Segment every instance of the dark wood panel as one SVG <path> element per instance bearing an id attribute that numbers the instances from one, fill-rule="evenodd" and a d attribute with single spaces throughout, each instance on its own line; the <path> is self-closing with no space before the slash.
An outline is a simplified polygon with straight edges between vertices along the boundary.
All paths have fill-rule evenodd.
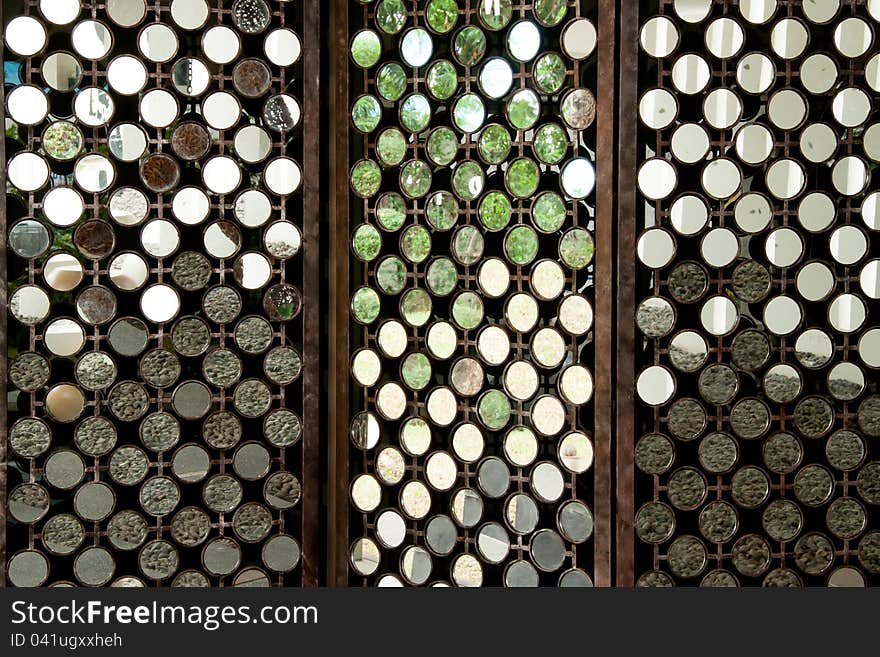
<path id="1" fill-rule="evenodd" d="M 633 526 L 634 507 L 633 472 L 634 445 L 635 317 L 636 178 L 636 150 L 638 63 L 638 1 L 619 2 L 619 31 L 618 76 L 619 84 L 616 116 L 619 128 L 616 169 L 617 175 L 616 252 L 617 256 L 615 322 L 617 329 L 615 352 L 615 374 L 616 502 L 615 512 L 616 524 L 616 585 L 627 587 L 634 585 Z"/>
<path id="2" fill-rule="evenodd" d="M 595 586 L 611 586 L 613 582 L 612 553 L 613 533 L 613 451 L 616 439 L 613 412 L 613 375 L 615 323 L 614 318 L 614 235 L 616 222 L 614 182 L 616 178 L 615 127 L 614 111 L 616 98 L 615 60 L 616 56 L 616 15 L 619 4 L 614 0 L 600 0 L 598 14 L 598 59 L 597 118 L 596 268 L 595 285 L 596 314 L 595 343 L 595 463 L 594 504 L 595 526 Z"/>
<path id="3" fill-rule="evenodd" d="M 304 178 L 303 205 L 305 211 L 304 224 L 304 263 L 303 268 L 304 310 L 303 344 L 304 348 L 303 411 L 304 427 L 302 464 L 303 486 L 302 540 L 303 558 L 303 586 L 316 587 L 321 581 L 321 539 L 322 485 L 320 467 L 320 450 L 323 444 L 324 422 L 319 413 L 321 386 L 322 347 L 321 316 L 323 293 L 321 286 L 322 257 L 321 250 L 321 227 L 323 223 L 321 177 L 322 164 L 320 143 L 323 126 L 321 100 L 321 24 L 322 0 L 308 0 L 303 18 L 303 71 L 306 93 L 304 98 L 303 129 L 304 146 L 303 157 Z"/>
<path id="4" fill-rule="evenodd" d="M 329 198 L 330 300 L 329 315 L 328 428 L 329 475 L 326 489 L 328 493 L 328 585 L 342 587 L 348 584 L 348 543 L 349 507 L 348 492 L 349 470 L 349 355 L 350 333 L 349 306 L 349 155 L 349 109 L 348 0 L 332 0 L 328 38 L 330 61 L 329 89 L 330 181 Z"/>

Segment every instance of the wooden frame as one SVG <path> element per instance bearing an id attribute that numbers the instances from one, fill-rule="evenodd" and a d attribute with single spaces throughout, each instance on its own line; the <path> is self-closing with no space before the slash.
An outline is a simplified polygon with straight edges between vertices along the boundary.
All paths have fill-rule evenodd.
<path id="1" fill-rule="evenodd" d="M 616 487 L 615 492 L 616 586 L 629 587 L 634 586 L 634 442 L 635 424 L 634 411 L 636 330 L 635 326 L 636 244 L 637 224 L 636 213 L 636 138 L 638 123 L 638 37 L 639 1 L 618 2 L 619 16 L 618 88 L 616 118 L 619 129 L 616 157 L 616 185 L 617 205 L 615 217 L 616 233 L 615 311 L 617 332 L 615 350 L 614 376 L 616 460 L 615 467 Z"/>
<path id="2" fill-rule="evenodd" d="M 349 502 L 348 498 L 349 460 L 349 275 L 349 118 L 348 0 L 333 0 L 330 9 L 330 27 L 328 37 L 331 52 L 329 84 L 330 93 L 329 214 L 330 293 L 329 320 L 328 376 L 328 487 L 327 585 L 345 587 L 348 583 L 348 544 Z"/>
<path id="3" fill-rule="evenodd" d="M 597 129 L 596 172 L 597 181 L 596 200 L 595 361 L 594 478 L 594 509 L 595 523 L 594 548 L 594 579 L 596 586 L 607 587 L 613 584 L 612 556 L 613 534 L 612 529 L 613 513 L 612 500 L 614 425 L 612 416 L 613 404 L 613 388 L 614 318 L 613 314 L 614 230 L 615 224 L 614 189 L 611 183 L 615 177 L 615 160 L 614 154 L 615 124 L 613 117 L 616 91 L 614 75 L 616 46 L 615 21 L 619 3 L 614 0 L 599 0 L 598 49 Z"/>
<path id="4" fill-rule="evenodd" d="M 304 368 L 303 381 L 303 418 L 304 426 L 302 452 L 303 501 L 302 516 L 302 586 L 315 587 L 320 584 L 320 520 L 321 498 L 320 455 L 322 424 L 320 416 L 321 364 L 321 309 L 322 293 L 320 283 L 321 243 L 320 237 L 322 221 L 321 202 L 321 158 L 320 154 L 321 116 L 321 12 L 322 4 L 320 0 L 308 0 L 303 13 L 303 68 L 305 96 L 303 100 L 303 167 L 304 171 L 303 206 L 308 213 L 303 219 L 304 236 L 303 290 L 304 300 L 303 333 Z"/>

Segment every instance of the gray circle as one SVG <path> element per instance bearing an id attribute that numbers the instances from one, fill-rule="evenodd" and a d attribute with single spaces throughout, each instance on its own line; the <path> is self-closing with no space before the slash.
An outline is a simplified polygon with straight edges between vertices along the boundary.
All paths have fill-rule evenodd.
<path id="1" fill-rule="evenodd" d="M 572 500 L 561 506 L 558 513 L 557 522 L 559 530 L 564 537 L 569 541 L 577 544 L 585 542 L 593 534 L 594 522 L 592 514 L 587 506 L 578 500 Z"/>
<path id="2" fill-rule="evenodd" d="M 8 510 L 13 519 L 24 524 L 34 524 L 44 517 L 50 506 L 50 496 L 47 490 L 39 484 L 33 483 L 26 483 L 17 486 L 9 493 L 8 502 Z"/>
<path id="3" fill-rule="evenodd" d="M 433 517 L 427 524 L 425 531 L 425 540 L 428 547 L 436 554 L 442 556 L 450 554 L 455 546 L 457 535 L 457 528 L 451 519 L 447 516 L 443 515 Z"/>
<path id="4" fill-rule="evenodd" d="M 42 585 L 49 576 L 49 562 L 43 554 L 36 550 L 24 550 L 14 555 L 9 561 L 7 574 L 11 583 L 17 587 L 37 587 Z"/>
<path id="5" fill-rule="evenodd" d="M 202 562 L 206 570 L 210 573 L 219 576 L 229 575 L 237 569 L 241 560 L 241 550 L 237 543 L 232 539 L 224 537 L 219 537 L 214 539 L 205 546 L 202 555 Z"/>
<path id="6" fill-rule="evenodd" d="M 233 469 L 243 480 L 254 481 L 260 479 L 268 473 L 271 463 L 271 457 L 267 449 L 261 444 L 254 442 L 250 442 L 244 444 L 237 449 L 233 458 Z"/>
<path id="7" fill-rule="evenodd" d="M 182 418 L 192 420 L 199 419 L 205 416 L 210 410 L 212 402 L 211 392 L 206 385 L 198 381 L 191 380 L 180 384 L 175 390 L 172 397 L 172 404 L 175 410 Z"/>
<path id="8" fill-rule="evenodd" d="M 44 466 L 44 475 L 47 482 L 53 487 L 64 490 L 70 490 L 81 482 L 85 474 L 85 464 L 82 458 L 75 452 L 68 450 L 54 452 L 48 457 Z"/>
<path id="9" fill-rule="evenodd" d="M 116 566 L 113 556 L 107 549 L 97 546 L 88 547 L 78 554 L 74 562 L 74 573 L 78 581 L 87 586 L 99 587 L 104 585 L 112 579 Z"/>
<path id="10" fill-rule="evenodd" d="M 279 534 L 268 539 L 263 546 L 262 553 L 263 564 L 269 569 L 275 572 L 284 573 L 292 571 L 298 564 L 301 557 L 301 550 L 298 542 L 294 537 L 284 534 Z"/>
<path id="11" fill-rule="evenodd" d="M 542 529 L 536 533 L 531 539 L 529 549 L 531 558 L 535 565 L 540 569 L 549 572 L 557 570 L 563 565 L 565 558 L 565 546 L 563 540 L 559 534 L 552 530 L 546 529 Z"/>
<path id="12" fill-rule="evenodd" d="M 181 447 L 176 451 L 172 459 L 171 467 L 174 474 L 179 480 L 185 483 L 196 483 L 202 481 L 208 475 L 211 466 L 209 453 L 199 445 L 189 444 Z"/>
<path id="13" fill-rule="evenodd" d="M 115 496 L 111 487 L 101 482 L 89 482 L 81 487 L 77 492 L 74 498 L 74 509 L 81 518 L 88 521 L 98 522 L 108 517 L 115 507 Z"/>

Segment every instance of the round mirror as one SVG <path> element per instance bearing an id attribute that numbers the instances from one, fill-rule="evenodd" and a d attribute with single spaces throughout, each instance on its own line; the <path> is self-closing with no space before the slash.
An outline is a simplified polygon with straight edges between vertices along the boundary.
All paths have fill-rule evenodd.
<path id="1" fill-rule="evenodd" d="M 722 336 L 727 335 L 733 331 L 739 320 L 739 315 L 735 305 L 729 298 L 722 296 L 716 296 L 707 300 L 703 305 L 700 312 L 701 325 L 711 334 L 717 336 Z"/>
<path id="2" fill-rule="evenodd" d="M 768 330 L 777 335 L 782 336 L 790 335 L 800 326 L 802 319 L 802 310 L 800 304 L 794 299 L 788 296 L 780 295 L 771 299 L 764 308 L 764 323 Z"/>
<path id="3" fill-rule="evenodd" d="M 102 23 L 95 20 L 85 20 L 76 24 L 71 33 L 71 39 L 74 49 L 79 55 L 88 60 L 99 60 L 105 57 L 111 50 L 113 42 L 111 31 Z"/>
<path id="4" fill-rule="evenodd" d="M 592 22 L 585 18 L 581 18 L 572 21 L 564 28 L 561 39 L 562 49 L 568 57 L 576 61 L 585 59 L 591 55 L 595 49 L 597 44 L 597 32 L 595 27 Z"/>
<path id="5" fill-rule="evenodd" d="M 667 90 L 658 88 L 646 91 L 642 96 L 639 103 L 639 118 L 648 127 L 654 130 L 661 130 L 669 126 L 676 118 L 678 111 L 678 106 L 674 95 Z"/>
<path id="6" fill-rule="evenodd" d="M 707 61 L 698 54 L 691 53 L 680 56 L 672 65 L 672 83 L 682 93 L 688 95 L 694 95 L 703 91 L 708 85 L 711 80 L 711 69 Z"/>
<path id="7" fill-rule="evenodd" d="M 132 123 L 123 123 L 115 126 L 108 135 L 108 148 L 114 157 L 124 162 L 131 162 L 139 159 L 147 151 L 148 138 L 142 127 Z"/>
<path id="8" fill-rule="evenodd" d="M 47 33 L 43 24 L 32 16 L 15 16 L 7 23 L 4 33 L 4 43 L 12 52 L 23 57 L 30 57 L 38 53 L 47 45 Z"/>
<path id="9" fill-rule="evenodd" d="M 714 55 L 720 59 L 729 59 L 739 53 L 743 46 L 745 39 L 744 30 L 736 21 L 728 17 L 720 17 L 713 20 L 705 29 L 704 38 L 707 49 Z"/>
<path id="10" fill-rule="evenodd" d="M 737 65 L 737 80 L 739 85 L 745 92 L 755 95 L 760 95 L 769 90 L 775 80 L 776 68 L 772 60 L 763 53 L 750 53 L 741 58 Z"/>
<path id="11" fill-rule="evenodd" d="M 54 52 L 46 57 L 43 61 L 40 70 L 43 79 L 49 88 L 64 93 L 72 91 L 79 86 L 83 73 L 81 64 L 77 58 L 66 52 Z"/>
<path id="12" fill-rule="evenodd" d="M 676 386 L 675 378 L 669 370 L 660 366 L 654 366 L 646 369 L 638 375 L 636 389 L 640 399 L 651 406 L 660 406 L 665 404 L 671 399 L 675 392 Z"/>
<path id="13" fill-rule="evenodd" d="M 135 57 L 126 55 L 122 55 L 112 59 L 107 68 L 107 80 L 113 90 L 121 95 L 127 96 L 137 94 L 145 87 L 148 77 L 148 73 L 142 61 Z M 155 93 L 155 90 L 147 93 Z"/>
<path id="14" fill-rule="evenodd" d="M 674 22 L 666 16 L 657 16 L 650 19 L 643 24 L 640 34 L 640 43 L 643 50 L 653 57 L 660 58 L 667 57 L 672 54 L 678 45 L 680 38 L 678 30 Z"/>
<path id="15" fill-rule="evenodd" d="M 172 93 L 164 89 L 153 89 L 146 92 L 140 99 L 139 106 L 141 117 L 148 125 L 157 128 L 163 128 L 168 126 L 178 118 L 178 102 Z"/>
<path id="16" fill-rule="evenodd" d="M 39 87 L 28 85 L 18 85 L 9 91 L 6 96 L 6 106 L 10 117 L 17 123 L 24 125 L 35 125 L 43 121 L 47 115 L 49 107 L 47 95 Z"/>
<path id="17" fill-rule="evenodd" d="M 175 62 L 171 69 L 171 83 L 178 92 L 186 96 L 199 96 L 206 91 L 210 83 L 210 73 L 205 65 L 201 60 L 190 57 L 186 57 Z"/>
<path id="18" fill-rule="evenodd" d="M 144 27 L 139 34 L 137 43 L 140 51 L 148 60 L 158 63 L 164 63 L 170 61 L 177 53 L 179 45 L 177 35 L 169 25 L 162 23 L 153 23 Z"/>
<path id="19" fill-rule="evenodd" d="M 6 171 L 9 182 L 15 187 L 25 192 L 31 192 L 41 188 L 48 182 L 50 170 L 48 165 L 44 158 L 34 153 L 27 151 L 17 153 L 8 161 Z"/>
<path id="20" fill-rule="evenodd" d="M 236 60 L 241 51 L 241 39 L 233 29 L 224 25 L 215 25 L 203 33 L 201 43 L 203 52 L 209 61 L 219 64 L 229 64 Z"/>

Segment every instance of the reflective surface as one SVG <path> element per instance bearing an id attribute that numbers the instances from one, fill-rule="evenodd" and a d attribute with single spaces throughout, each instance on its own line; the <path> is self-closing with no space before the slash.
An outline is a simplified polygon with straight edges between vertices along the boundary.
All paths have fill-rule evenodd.
<path id="1" fill-rule="evenodd" d="M 156 586 L 258 586 L 302 584 L 303 528 L 317 522 L 302 511 L 304 410 L 303 233 L 316 216 L 303 204 L 303 99 L 318 92 L 306 89 L 300 46 L 308 4 L 240 0 L 222 7 L 199 0 L 175 0 L 147 5 L 141 0 L 25 2 L 22 16 L 5 11 L 6 148 L 9 309 L 9 371 L 7 576 L 11 585 Z"/>
<path id="2" fill-rule="evenodd" d="M 350 582 L 371 585 L 535 586 L 592 585 L 593 352 L 592 348 L 596 114 L 596 9 L 592 3 L 536 2 L 433 0 L 416 4 L 385 0 L 365 3 L 351 21 L 350 56 L 352 149 L 350 155 L 352 281 L 350 315 L 354 323 L 350 368 L 352 376 Z"/>
<path id="3" fill-rule="evenodd" d="M 880 569 L 870 514 L 878 455 L 872 441 L 879 431 L 880 401 L 872 384 L 880 358 L 875 297 L 876 197 L 871 171 L 878 158 L 876 117 L 870 100 L 878 89 L 875 3 L 671 0 L 643 4 L 640 35 L 639 176 L 641 234 L 638 256 L 642 289 L 635 323 L 649 350 L 638 356 L 635 530 L 638 586 L 862 586 L 875 582 Z"/>

